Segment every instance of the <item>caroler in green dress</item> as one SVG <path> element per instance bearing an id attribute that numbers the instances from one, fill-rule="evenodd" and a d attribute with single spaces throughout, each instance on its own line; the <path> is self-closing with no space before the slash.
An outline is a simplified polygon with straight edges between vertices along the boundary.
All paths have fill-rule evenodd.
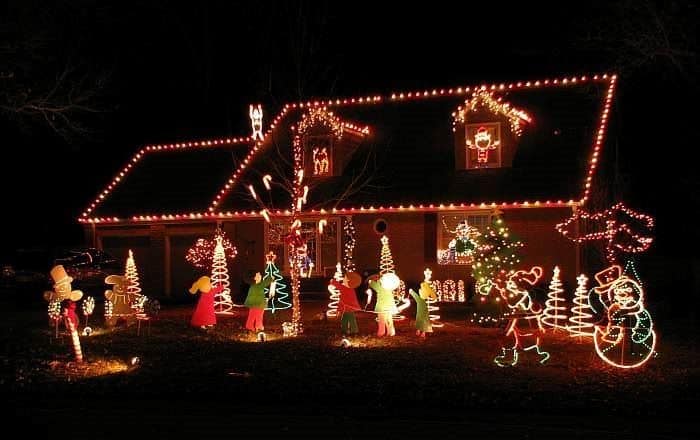
<path id="1" fill-rule="evenodd" d="M 426 299 L 433 297 L 435 294 L 429 283 L 423 282 L 419 290 L 420 293 L 416 293 L 413 289 L 409 289 L 409 293 L 414 299 L 416 303 L 416 320 L 415 324 L 416 328 L 416 336 L 425 337 L 427 332 L 432 332 L 432 326 L 430 321 Z"/>

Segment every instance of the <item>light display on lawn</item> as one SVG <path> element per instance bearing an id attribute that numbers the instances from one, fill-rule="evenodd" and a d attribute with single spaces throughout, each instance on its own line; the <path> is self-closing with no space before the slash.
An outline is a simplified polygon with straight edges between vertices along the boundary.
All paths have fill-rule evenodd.
<path id="1" fill-rule="evenodd" d="M 580 208 L 570 217 L 562 223 L 556 225 L 556 229 L 567 238 L 577 243 L 592 241 L 603 242 L 608 263 L 613 264 L 617 263 L 620 253 L 637 253 L 645 251 L 649 248 L 653 240 L 651 233 L 654 227 L 654 220 L 651 216 L 633 211 L 620 202 L 605 211 L 593 213 L 589 213 Z"/>
<path id="2" fill-rule="evenodd" d="M 249 105 L 249 115 L 251 122 L 252 132 L 251 137 L 253 140 L 262 141 L 264 138 L 262 130 L 263 123 L 262 125 L 263 112 L 262 108 L 260 104 L 256 105 L 258 106 Z"/>
<path id="3" fill-rule="evenodd" d="M 204 329 L 216 325 L 215 300 L 215 295 L 219 293 L 225 288 L 223 284 L 213 286 L 210 278 L 206 276 L 202 276 L 190 287 L 189 292 L 194 295 L 199 291 L 200 296 L 190 322 L 193 327 L 198 327 Z"/>
<path id="4" fill-rule="evenodd" d="M 566 311 L 567 311 L 565 298 L 561 297 L 564 292 L 560 278 L 560 270 L 558 266 L 554 266 L 553 275 L 549 287 L 548 298 L 545 303 L 545 308 L 542 319 L 543 324 L 554 329 L 567 329 L 567 318 Z"/>
<path id="5" fill-rule="evenodd" d="M 589 302 L 589 298 L 587 286 L 588 278 L 586 275 L 582 274 L 577 277 L 577 287 L 575 292 L 575 296 L 573 301 L 575 305 L 571 308 L 568 328 L 570 336 L 575 337 L 591 337 L 594 333 L 593 318 L 592 309 Z"/>
<path id="6" fill-rule="evenodd" d="M 327 289 L 330 294 L 330 301 L 327 307 L 326 316 L 331 317 L 337 317 L 338 313 L 338 306 L 340 298 L 340 291 L 333 283 L 329 283 Z M 341 264 L 337 263 L 335 272 L 333 278 L 337 282 L 342 282 L 344 278 L 343 276 Z"/>
<path id="7" fill-rule="evenodd" d="M 439 299 L 436 292 L 432 280 L 431 282 L 432 274 L 432 270 L 427 267 L 424 271 L 424 280 L 420 286 L 419 293 L 426 303 L 431 325 L 437 328 L 443 327 L 443 323 L 440 322 L 440 315 L 436 314 L 439 312 L 439 307 L 436 305 Z"/>
<path id="8" fill-rule="evenodd" d="M 110 275 L 105 278 L 105 283 L 113 287 L 105 291 L 105 322 L 107 326 L 114 326 L 121 320 L 127 321 L 127 323 L 135 318 L 135 314 L 131 304 L 136 300 L 135 296 L 129 293 L 128 288 L 129 282 L 126 276 L 118 275 Z"/>
<path id="9" fill-rule="evenodd" d="M 88 328 L 88 322 L 89 316 L 93 313 L 95 304 L 94 298 L 91 296 L 87 296 L 82 302 L 82 312 L 85 317 L 85 328 Z"/>
<path id="10" fill-rule="evenodd" d="M 125 276 L 127 280 L 127 296 L 131 298 L 130 305 L 137 313 L 141 313 L 142 311 L 143 300 L 141 292 L 142 292 L 140 285 L 139 277 L 132 250 L 129 250 L 126 265 L 126 272 Z"/>
<path id="11" fill-rule="evenodd" d="M 223 238 L 220 234 L 215 237 L 216 244 L 214 252 L 211 274 L 211 281 L 213 286 L 222 288 L 217 290 L 214 296 L 214 309 L 216 314 L 224 315 L 228 315 L 232 314 L 233 303 L 231 298 L 230 285 L 225 253 L 223 245 Z"/>
<path id="12" fill-rule="evenodd" d="M 593 340 L 597 354 L 608 364 L 616 367 L 628 369 L 638 367 L 644 364 L 655 354 L 656 340 L 656 335 L 650 313 L 646 310 L 644 302 L 644 291 L 641 284 L 623 274 L 620 266 L 613 265 L 595 275 L 597 286 L 592 289 L 592 295 L 598 295 L 600 300 L 595 302 L 603 305 L 603 310 L 593 310 L 604 314 L 604 323 L 596 326 Z"/>
<path id="13" fill-rule="evenodd" d="M 62 265 L 58 265 L 51 268 L 50 275 L 54 283 L 52 291 L 45 291 L 43 297 L 48 303 L 48 313 L 49 319 L 53 322 L 55 331 L 55 336 L 58 337 L 58 325 L 60 320 L 62 303 L 64 301 L 68 302 L 67 308 L 73 305 L 83 297 L 82 291 L 72 289 L 72 284 L 73 278 L 69 276 L 65 269 Z"/>
<path id="14" fill-rule="evenodd" d="M 519 270 L 511 273 L 508 277 L 504 289 L 500 291 L 501 296 L 513 313 L 506 328 L 506 336 L 511 338 L 512 343 L 502 349 L 502 353 L 493 360 L 499 367 L 515 366 L 519 359 L 519 352 L 534 350 L 539 356 L 539 363 L 544 364 L 550 357 L 548 352 L 542 350 L 540 346 L 541 338 L 545 332 L 541 324 L 542 311 L 541 306 L 532 300 L 529 290 L 533 287 L 542 276 L 542 267 L 534 267 L 529 271 Z"/>
<path id="15" fill-rule="evenodd" d="M 355 236 L 356 232 L 352 217 L 348 216 L 343 219 L 344 244 L 343 265 L 348 272 L 354 272 L 356 268 L 354 261 L 354 249 L 356 244 L 356 240 Z"/>
<path id="16" fill-rule="evenodd" d="M 265 295 L 269 298 L 267 306 L 264 310 L 270 310 L 273 314 L 277 310 L 284 310 L 290 308 L 291 304 L 288 299 L 289 295 L 286 284 L 278 268 L 275 263 L 277 257 L 273 252 L 269 252 L 266 256 L 266 266 L 263 278 L 266 279 L 270 278 L 275 282 L 274 286 L 265 287 L 264 291 Z"/>
<path id="17" fill-rule="evenodd" d="M 472 267 L 472 275 L 476 282 L 475 287 L 478 294 L 486 294 L 483 289 L 485 285 L 496 285 L 501 289 L 505 288 L 506 277 L 520 262 L 519 250 L 523 247 L 523 243 L 511 235 L 509 230 L 498 211 L 494 215 L 492 223 L 479 237 L 478 244 Z"/>
<path id="18" fill-rule="evenodd" d="M 465 285 L 464 279 L 455 281 L 451 279 L 448 279 L 443 281 L 437 280 L 432 280 L 431 282 L 433 290 L 436 292 L 437 298 L 437 302 L 466 302 Z"/>
<path id="19" fill-rule="evenodd" d="M 382 244 L 380 255 L 380 270 L 379 275 L 393 274 L 397 278 L 396 287 L 392 289 L 395 305 L 395 310 L 393 311 L 392 324 L 393 327 L 393 319 L 401 320 L 406 318 L 402 315 L 397 313 L 407 308 L 410 304 L 410 299 L 406 297 L 405 284 L 403 290 L 401 288 L 403 282 L 395 274 L 395 268 L 391 251 L 389 244 L 389 240 L 387 236 L 383 235 L 380 240 Z M 383 284 L 393 285 L 393 277 L 390 281 Z"/>
<path id="20" fill-rule="evenodd" d="M 69 300 L 67 305 L 64 310 L 64 321 L 70 335 L 76 363 L 83 363 L 83 355 L 80 342 L 79 335 L 77 330 L 78 326 L 78 318 L 75 312 L 76 305 L 76 301 Z"/>
<path id="21" fill-rule="evenodd" d="M 188 250 L 185 256 L 186 260 L 195 267 L 201 269 L 206 269 L 212 266 L 215 248 L 217 243 L 216 238 L 221 236 L 225 255 L 227 261 L 232 261 L 237 255 L 237 249 L 226 236 L 225 232 L 219 227 L 216 231 L 213 239 L 199 238 Z"/>

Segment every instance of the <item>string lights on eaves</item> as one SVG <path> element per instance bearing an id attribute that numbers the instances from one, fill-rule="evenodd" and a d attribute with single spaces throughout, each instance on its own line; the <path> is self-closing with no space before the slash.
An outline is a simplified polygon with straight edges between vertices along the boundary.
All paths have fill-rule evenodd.
<path id="1" fill-rule="evenodd" d="M 229 138 L 203 141 L 154 145 L 142 148 L 83 212 L 78 221 L 82 223 L 124 223 L 135 222 L 208 220 L 238 218 L 258 218 L 262 215 L 257 211 L 234 211 L 222 212 L 218 211 L 220 203 L 235 185 L 244 171 L 263 147 L 270 134 L 292 110 L 297 109 L 379 104 L 389 101 L 421 100 L 464 95 L 480 91 L 498 92 L 549 87 L 564 87 L 586 83 L 609 83 L 595 139 L 581 199 L 564 201 L 486 201 L 479 203 L 425 204 L 416 203 L 406 206 L 352 207 L 329 210 L 309 210 L 311 214 L 328 213 L 349 214 L 405 212 L 403 211 L 431 212 L 442 210 L 487 207 L 502 209 L 536 207 L 569 207 L 583 205 L 589 197 L 593 176 L 595 172 L 608 124 L 610 109 L 617 79 L 616 75 L 603 74 L 588 76 L 576 76 L 507 83 L 495 83 L 445 89 L 436 89 L 408 92 L 393 92 L 383 96 L 379 95 L 339 99 L 316 100 L 286 104 L 272 121 L 263 135 L 263 140 L 253 141 L 251 137 Z M 134 216 L 127 218 L 90 216 L 136 164 L 146 155 L 154 152 L 199 147 L 207 147 L 231 144 L 247 144 L 252 146 L 245 158 L 217 193 L 208 208 L 208 212 L 166 213 Z M 370 133 L 369 127 L 363 127 L 345 122 L 342 129 L 366 136 Z M 278 211 L 277 215 L 286 215 L 286 211 Z"/>

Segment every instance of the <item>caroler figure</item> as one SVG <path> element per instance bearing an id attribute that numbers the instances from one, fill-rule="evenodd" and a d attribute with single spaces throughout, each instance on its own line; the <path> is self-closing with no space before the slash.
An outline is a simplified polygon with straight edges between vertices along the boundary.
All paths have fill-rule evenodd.
<path id="1" fill-rule="evenodd" d="M 206 276 L 202 276 L 192 285 L 189 291 L 192 294 L 196 294 L 198 290 L 200 295 L 197 305 L 191 319 L 191 326 L 203 328 L 212 327 L 216 324 L 216 316 L 214 306 L 214 296 L 223 291 L 224 287 L 223 285 L 212 286 L 210 278 Z"/>

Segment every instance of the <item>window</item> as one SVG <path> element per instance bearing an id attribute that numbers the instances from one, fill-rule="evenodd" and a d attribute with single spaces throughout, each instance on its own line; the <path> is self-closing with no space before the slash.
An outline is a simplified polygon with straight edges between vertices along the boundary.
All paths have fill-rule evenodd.
<path id="1" fill-rule="evenodd" d="M 318 220 L 307 220 L 302 222 L 301 231 L 306 247 L 300 250 L 302 259 L 301 276 L 307 277 L 314 276 L 331 276 L 335 271 L 335 265 L 341 260 L 340 245 L 340 218 L 327 218 L 327 224 L 323 229 L 323 233 L 318 232 Z M 289 230 L 289 222 L 282 220 L 266 223 L 266 249 L 275 253 L 278 257 L 276 261 L 279 269 L 285 274 L 289 275 L 289 258 L 288 254 L 289 248 L 285 242 L 285 238 Z"/>
<path id="2" fill-rule="evenodd" d="M 476 239 L 481 232 L 486 230 L 486 228 L 490 223 L 490 212 L 486 211 L 472 211 L 468 212 L 442 213 L 438 214 L 437 260 L 438 264 L 445 265 L 449 264 L 470 265 L 473 261 L 473 254 L 476 249 Z"/>
<path id="3" fill-rule="evenodd" d="M 466 135 L 465 139 L 466 147 L 467 169 L 490 168 L 496 168 L 501 167 L 501 127 L 499 122 L 485 122 L 481 123 L 466 124 Z"/>
<path id="4" fill-rule="evenodd" d="M 333 175 L 333 165 L 332 161 L 333 153 L 333 138 L 332 134 L 326 134 L 322 135 L 309 135 L 304 138 L 305 162 L 304 167 L 309 176 L 318 177 L 330 176 Z"/>

